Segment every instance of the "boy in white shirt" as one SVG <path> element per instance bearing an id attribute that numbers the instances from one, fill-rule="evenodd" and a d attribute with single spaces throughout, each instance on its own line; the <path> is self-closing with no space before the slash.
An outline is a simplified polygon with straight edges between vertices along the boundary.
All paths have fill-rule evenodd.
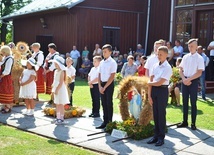
<path id="1" fill-rule="evenodd" d="M 100 106 L 100 95 L 98 83 L 99 67 L 100 62 L 102 59 L 102 57 L 100 56 L 96 56 L 93 58 L 93 62 L 94 68 L 93 66 L 88 75 L 88 84 L 90 87 L 90 92 L 92 100 L 92 113 L 88 116 L 91 117 L 100 117 L 100 112 L 99 114 Z"/>
<path id="2" fill-rule="evenodd" d="M 68 80 L 68 87 L 70 90 L 70 95 L 69 93 L 70 99 L 70 105 L 73 106 L 73 99 L 72 95 L 74 90 L 75 84 L 76 69 L 74 68 L 72 64 L 73 64 L 73 61 L 71 57 L 67 57 L 69 58 L 66 58 L 66 62 L 67 68 L 66 72 Z"/>
<path id="3" fill-rule="evenodd" d="M 107 44 L 102 47 L 104 60 L 103 59 L 100 63 L 98 80 L 99 88 L 99 90 L 101 94 L 101 99 L 103 110 L 104 115 L 103 116 L 104 121 L 103 122 L 100 126 L 96 127 L 96 129 L 101 129 L 105 128 L 108 123 L 111 122 L 112 122 L 113 112 L 113 100 L 114 84 L 114 80 L 117 69 L 117 64 L 115 60 L 111 57 L 112 51 L 112 46 L 108 44 Z"/>

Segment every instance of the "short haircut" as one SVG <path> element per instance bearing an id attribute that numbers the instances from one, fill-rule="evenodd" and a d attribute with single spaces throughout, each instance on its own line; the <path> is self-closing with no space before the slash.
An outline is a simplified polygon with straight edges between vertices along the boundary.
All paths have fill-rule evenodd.
<path id="1" fill-rule="evenodd" d="M 199 49 L 203 50 L 203 48 L 200 44 L 197 49 Z"/>
<path id="2" fill-rule="evenodd" d="M 168 54 L 168 48 L 165 46 L 160 46 L 158 49 L 158 51 L 162 51 Z"/>
<path id="3" fill-rule="evenodd" d="M 188 44 L 192 44 L 190 43 L 196 42 L 198 45 L 198 39 L 192 38 L 194 39 L 190 39 L 187 43 Z"/>
<path id="4" fill-rule="evenodd" d="M 157 41 L 155 41 L 154 45 L 161 44 L 162 46 L 162 42 L 159 40 Z"/>
<path id="5" fill-rule="evenodd" d="M 54 43 L 50 43 L 49 45 L 48 43 L 48 47 L 53 49 L 56 50 L 57 48 L 55 44 Z"/>
<path id="6" fill-rule="evenodd" d="M 74 60 L 70 57 L 67 57 L 66 60 L 70 60 L 72 61 Z"/>
<path id="7" fill-rule="evenodd" d="M 98 60 L 100 62 L 102 59 L 102 57 L 100 56 L 94 56 L 93 59 L 94 61 L 95 59 Z"/>
<path id="8" fill-rule="evenodd" d="M 37 43 L 33 43 L 31 46 L 31 47 L 35 47 L 40 48 L 41 47 L 40 43 L 36 42 Z"/>
<path id="9" fill-rule="evenodd" d="M 130 54 L 127 58 L 127 60 L 131 59 L 134 60 L 134 57 L 131 55 Z"/>
<path id="10" fill-rule="evenodd" d="M 112 46 L 109 44 L 105 44 L 102 48 L 102 50 L 107 49 L 111 52 L 112 52 Z"/>
<path id="11" fill-rule="evenodd" d="M 145 56 L 141 56 L 141 59 L 146 60 L 147 60 L 147 57 Z"/>
<path id="12" fill-rule="evenodd" d="M 179 42 L 177 43 L 181 44 L 180 40 L 178 39 L 174 41 Z"/>
<path id="13" fill-rule="evenodd" d="M 178 57 L 176 61 L 180 63 L 181 63 L 182 59 L 181 57 Z"/>

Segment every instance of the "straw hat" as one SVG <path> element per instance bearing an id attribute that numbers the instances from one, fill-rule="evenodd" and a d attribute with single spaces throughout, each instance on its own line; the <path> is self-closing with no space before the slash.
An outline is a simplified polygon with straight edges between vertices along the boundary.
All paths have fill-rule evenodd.
<path id="1" fill-rule="evenodd" d="M 61 70 L 66 70 L 65 63 L 65 59 L 63 57 L 59 56 L 54 56 L 56 57 L 52 60 L 47 61 L 50 62 L 54 62 L 58 64 Z"/>

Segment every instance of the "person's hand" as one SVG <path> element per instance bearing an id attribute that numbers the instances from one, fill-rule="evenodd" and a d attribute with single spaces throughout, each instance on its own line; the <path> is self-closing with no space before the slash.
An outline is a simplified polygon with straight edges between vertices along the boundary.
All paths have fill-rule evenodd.
<path id="1" fill-rule="evenodd" d="M 152 82 L 148 81 L 150 82 L 146 83 L 150 86 L 152 86 Z"/>
<path id="2" fill-rule="evenodd" d="M 99 90 L 101 94 L 104 94 L 105 89 L 103 87 L 99 87 Z"/>
<path id="3" fill-rule="evenodd" d="M 188 85 L 187 86 L 191 85 L 192 82 L 191 81 L 189 78 L 185 78 L 183 81 L 184 85 Z"/>
<path id="4" fill-rule="evenodd" d="M 88 85 L 91 87 L 89 88 L 93 88 L 93 85 L 92 84 Z"/>
<path id="5" fill-rule="evenodd" d="M 20 83 L 20 86 L 24 86 L 24 84 L 22 83 Z"/>
<path id="6" fill-rule="evenodd" d="M 153 104 L 153 101 L 151 97 L 148 97 L 149 103 L 152 107 Z"/>

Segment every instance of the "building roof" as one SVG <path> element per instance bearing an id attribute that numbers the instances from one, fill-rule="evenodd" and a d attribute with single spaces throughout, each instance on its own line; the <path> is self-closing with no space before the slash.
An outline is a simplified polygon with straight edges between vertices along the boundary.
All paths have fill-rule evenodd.
<path id="1" fill-rule="evenodd" d="M 80 3 L 84 1 L 85 0 L 35 0 L 30 3 L 22 8 L 6 16 L 4 16 L 0 19 L 12 19 L 16 17 L 25 15 L 35 13 L 44 11 L 51 10 L 59 8 L 67 8 L 69 9 Z"/>

